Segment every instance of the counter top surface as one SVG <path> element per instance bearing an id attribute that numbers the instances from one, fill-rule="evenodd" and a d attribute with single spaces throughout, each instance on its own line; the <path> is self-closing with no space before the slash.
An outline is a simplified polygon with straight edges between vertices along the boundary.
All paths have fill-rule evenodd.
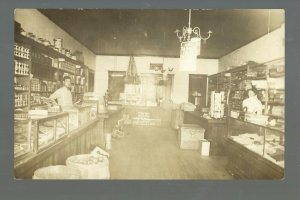
<path id="1" fill-rule="evenodd" d="M 276 131 L 284 132 L 284 130 L 285 132 L 284 127 L 272 126 L 268 125 L 258 124 L 251 122 L 246 121 L 239 119 L 235 119 L 237 118 L 230 117 L 229 119 L 235 120 L 245 123 L 250 124 L 254 124 L 254 125 L 269 129 Z"/>
<path id="2" fill-rule="evenodd" d="M 21 121 L 36 120 L 40 120 L 57 118 L 65 115 L 68 115 L 68 112 L 59 112 L 55 113 L 48 113 L 48 115 L 32 115 L 26 118 L 19 119 L 17 118 L 13 119 L 16 121 Z"/>
<path id="3" fill-rule="evenodd" d="M 201 113 L 198 111 L 186 111 L 183 113 L 190 115 L 191 115 L 198 118 L 200 120 L 204 120 L 208 123 L 219 123 L 223 124 L 226 123 L 226 119 L 216 119 L 203 117 Z"/>

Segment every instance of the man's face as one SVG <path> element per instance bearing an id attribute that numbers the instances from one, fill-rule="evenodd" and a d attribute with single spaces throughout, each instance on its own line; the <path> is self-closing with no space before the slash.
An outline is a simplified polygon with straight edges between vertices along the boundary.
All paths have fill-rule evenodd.
<path id="1" fill-rule="evenodd" d="M 255 93 L 251 90 L 248 91 L 248 96 L 251 97 L 255 96 Z"/>
<path id="2" fill-rule="evenodd" d="M 71 80 L 69 79 L 65 79 L 64 82 L 64 86 L 68 87 L 66 88 L 71 88 Z"/>

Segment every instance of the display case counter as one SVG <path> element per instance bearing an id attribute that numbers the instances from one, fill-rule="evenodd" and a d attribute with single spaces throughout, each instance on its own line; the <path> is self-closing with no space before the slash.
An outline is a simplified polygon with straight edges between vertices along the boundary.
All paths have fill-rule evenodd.
<path id="1" fill-rule="evenodd" d="M 92 106 L 90 105 L 83 105 L 81 106 L 77 105 L 79 106 L 67 107 L 63 107 L 63 111 L 68 112 L 69 114 L 69 121 L 70 131 L 74 130 L 88 122 L 92 117 L 91 113 L 92 109 Z"/>
<path id="2" fill-rule="evenodd" d="M 69 116 L 67 112 L 62 112 L 58 113 L 52 113 L 45 116 L 31 116 L 22 120 L 14 120 L 14 157 L 17 159 L 22 157 L 26 154 L 30 153 L 37 152 L 49 145 L 57 141 L 69 133 L 68 120 L 68 116 Z"/>
<path id="3" fill-rule="evenodd" d="M 228 118 L 228 133 L 227 142 L 228 162 L 227 169 L 235 178 L 260 179 L 281 179 L 284 175 L 284 130 L 276 127 L 255 124 L 232 118 Z"/>
<path id="4" fill-rule="evenodd" d="M 203 117 L 201 113 L 197 111 L 185 111 L 184 114 L 184 124 L 197 124 L 201 126 L 201 127 L 205 129 L 204 138 L 210 141 L 210 155 L 225 155 L 225 149 L 224 145 L 226 137 L 226 132 L 227 128 L 226 121 L 225 119 L 219 119 L 207 118 Z"/>
<path id="5" fill-rule="evenodd" d="M 31 179 L 35 170 L 41 167 L 46 167 L 52 165 L 65 165 L 65 162 L 68 157 L 73 155 L 80 154 L 88 153 L 96 146 L 100 146 L 101 140 L 100 135 L 103 128 L 99 122 L 98 118 L 88 122 L 75 130 L 71 131 L 67 136 L 55 142 L 50 144 L 36 152 L 32 151 L 28 153 L 19 159 L 15 158 L 14 167 L 15 178 L 20 179 Z"/>
<path id="6" fill-rule="evenodd" d="M 67 112 L 62 112 L 60 113 L 54 113 L 50 114 L 46 117 L 40 118 L 31 118 L 31 133 L 33 137 L 32 138 L 34 142 L 34 147 L 35 151 L 40 151 L 40 150 L 57 141 L 68 134 L 69 132 L 69 116 Z"/>

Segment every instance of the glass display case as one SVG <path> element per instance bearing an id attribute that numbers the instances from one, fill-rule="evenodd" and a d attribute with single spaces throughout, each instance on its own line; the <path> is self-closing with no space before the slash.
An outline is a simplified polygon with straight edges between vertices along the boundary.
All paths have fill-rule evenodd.
<path id="1" fill-rule="evenodd" d="M 21 120 L 14 120 L 14 157 L 17 158 L 21 157 L 26 154 L 36 152 L 44 148 L 67 135 L 69 131 L 69 114 L 66 112 L 60 112 L 62 113 L 49 114 L 46 116 L 30 116 L 25 119 Z"/>
<path id="2" fill-rule="evenodd" d="M 284 168 L 284 130 L 280 128 L 274 126 L 264 125 L 255 124 L 237 119 L 233 118 L 228 118 L 228 138 L 233 141 L 245 147 L 252 152 L 253 152 L 282 168 Z"/>
<path id="3" fill-rule="evenodd" d="M 74 130 L 88 122 L 92 118 L 91 114 L 91 110 L 92 106 L 90 105 L 82 105 L 80 106 L 76 106 L 67 108 L 63 108 L 63 110 L 69 113 L 69 129 L 70 131 Z"/>
<path id="4" fill-rule="evenodd" d="M 32 118 L 31 121 L 31 136 L 34 140 L 34 151 L 38 151 L 44 148 L 58 140 L 63 137 L 67 135 L 69 131 L 69 116 L 67 112 L 63 112 L 61 113 L 49 114 L 48 116 L 41 118 Z"/>
<path id="5" fill-rule="evenodd" d="M 23 155 L 33 151 L 33 141 L 31 137 L 30 129 L 31 125 L 31 121 L 28 119 L 22 119 L 18 120 L 14 120 L 14 157 L 19 157 Z"/>

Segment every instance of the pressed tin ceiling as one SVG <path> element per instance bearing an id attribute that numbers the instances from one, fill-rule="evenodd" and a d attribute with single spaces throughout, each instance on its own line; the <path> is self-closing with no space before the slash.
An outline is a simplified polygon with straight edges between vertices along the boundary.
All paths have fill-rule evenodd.
<path id="1" fill-rule="evenodd" d="M 156 56 L 179 57 L 180 44 L 174 32 L 177 29 L 182 30 L 182 27 L 188 26 L 188 10 L 154 9 L 53 9 L 40 9 L 39 11 L 81 43 L 97 55 L 143 55 Z M 246 10 L 206 9 L 193 9 L 191 19 L 191 27 L 199 27 L 204 37 L 210 29 L 213 33 L 211 37 L 205 44 L 202 44 L 200 58 L 219 58 L 256 39 L 279 27 L 284 23 L 284 10 L 270 10 L 264 9 Z"/>

